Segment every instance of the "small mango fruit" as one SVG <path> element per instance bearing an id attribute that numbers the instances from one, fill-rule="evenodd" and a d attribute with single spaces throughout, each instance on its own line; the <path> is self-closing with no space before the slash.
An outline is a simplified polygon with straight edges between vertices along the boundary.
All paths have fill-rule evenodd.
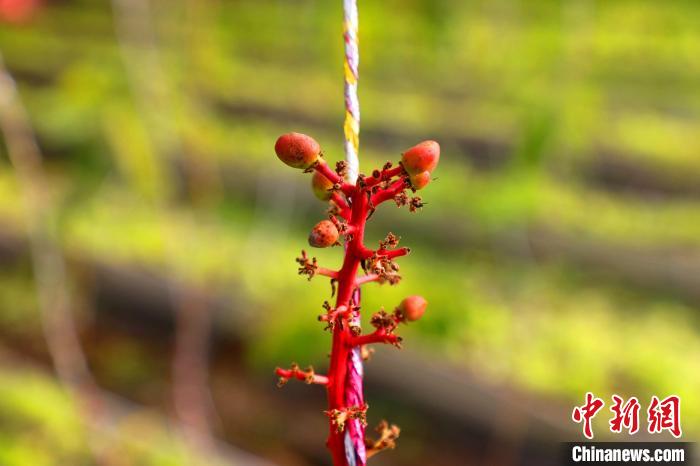
<path id="1" fill-rule="evenodd" d="M 312 190 L 314 194 L 319 200 L 326 201 L 330 199 L 332 195 L 331 189 L 334 184 L 318 171 L 314 171 L 311 181 Z"/>
<path id="2" fill-rule="evenodd" d="M 332 246 L 337 243 L 339 237 L 339 233 L 335 225 L 329 220 L 322 220 L 315 225 L 311 231 L 308 240 L 311 247 L 324 248 Z"/>
<path id="3" fill-rule="evenodd" d="M 404 168 L 409 175 L 416 175 L 425 171 L 432 172 L 436 167 L 438 163 L 440 155 L 440 147 L 438 143 L 431 140 L 420 142 L 402 154 L 402 164 Z"/>
<path id="4" fill-rule="evenodd" d="M 399 304 L 398 309 L 403 318 L 409 321 L 415 321 L 420 319 L 423 315 L 426 309 L 428 303 L 427 303 L 426 299 L 419 295 L 413 295 L 407 297 Z"/>
<path id="5" fill-rule="evenodd" d="M 429 184 L 431 180 L 431 174 L 429 171 L 425 171 L 414 175 L 410 175 L 409 179 L 412 187 L 417 190 L 419 190 L 423 188 Z"/>
<path id="6" fill-rule="evenodd" d="M 275 145 L 275 151 L 279 159 L 289 166 L 295 168 L 302 169 L 306 169 L 313 165 L 318 160 L 321 151 L 319 143 L 308 135 L 293 132 L 282 135 L 278 138 Z"/>

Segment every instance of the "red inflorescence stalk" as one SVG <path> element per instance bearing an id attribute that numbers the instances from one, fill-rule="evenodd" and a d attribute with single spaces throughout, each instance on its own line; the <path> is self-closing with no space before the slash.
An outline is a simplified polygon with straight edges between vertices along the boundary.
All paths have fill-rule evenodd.
<path id="1" fill-rule="evenodd" d="M 336 293 L 335 307 L 324 304 L 327 312 L 318 319 L 324 321 L 332 332 L 332 346 L 327 377 L 315 374 L 312 368 L 303 371 L 295 364 L 289 369 L 278 368 L 276 372 L 282 385 L 292 379 L 325 386 L 328 396 L 329 435 L 327 445 L 331 452 L 334 466 L 347 466 L 344 435 L 347 420 L 356 419 L 365 424 L 367 406 L 349 406 L 346 400 L 349 362 L 353 348 L 375 343 L 385 343 L 399 346 L 402 339 L 393 333 L 397 325 L 406 321 L 405 312 L 397 308 L 392 315 L 381 310 L 373 315 L 371 323 L 377 330 L 362 336 L 357 325 L 360 309 L 353 301 L 353 294 L 362 285 L 373 282 L 394 284 L 399 282 L 398 267 L 392 260 L 410 253 L 409 248 L 397 248 L 399 238 L 390 233 L 375 251 L 364 245 L 365 224 L 380 203 L 393 199 L 399 207 L 407 204 L 412 212 L 423 205 L 419 197 L 408 198 L 405 191 L 412 188 L 409 173 L 401 165 L 393 167 L 388 162 L 382 170 L 375 170 L 369 178 L 360 175 L 356 186 L 343 181 L 343 163 L 333 171 L 319 154 L 299 153 L 298 147 L 314 147 L 308 136 L 291 133 L 283 136 L 284 140 L 306 143 L 290 145 L 288 150 L 278 142 L 276 149 L 278 155 L 286 164 L 319 173 L 332 184 L 330 200 L 333 212 L 330 216 L 332 224 L 345 239 L 344 258 L 341 268 L 337 271 L 319 267 L 314 257 L 311 261 L 303 250 L 298 273 L 310 276 L 320 275 L 330 277 Z M 399 429 L 382 422 L 380 426 L 380 441 L 366 441 L 368 448 L 367 457 L 371 456 L 380 449 L 393 448 Z M 320 247 L 317 238 L 310 238 L 310 245 Z M 439 155 L 439 150 L 430 160 L 434 167 Z M 324 220 L 323 227 L 329 228 L 328 220 Z M 299 167 L 300 159 L 307 165 Z M 332 244 L 320 244 L 324 248 Z"/>

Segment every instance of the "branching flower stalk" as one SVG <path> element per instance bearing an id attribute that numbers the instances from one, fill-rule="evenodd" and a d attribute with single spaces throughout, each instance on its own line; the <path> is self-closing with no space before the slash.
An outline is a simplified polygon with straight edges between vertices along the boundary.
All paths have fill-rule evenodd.
<path id="1" fill-rule="evenodd" d="M 369 176 L 359 175 L 354 185 L 344 181 L 346 162 L 339 162 L 333 170 L 323 158 L 319 144 L 311 137 L 296 132 L 280 136 L 274 148 L 279 158 L 287 165 L 312 173 L 312 190 L 318 198 L 329 203 L 328 219 L 318 222 L 310 232 L 309 243 L 312 247 L 330 247 L 344 243 L 344 260 L 339 271 L 323 268 L 303 250 L 298 258 L 299 274 L 307 276 L 309 280 L 318 275 L 329 278 L 336 300 L 334 306 L 326 301 L 323 306 L 325 312 L 318 317 L 332 334 L 332 345 L 328 375 L 316 374 L 312 367 L 303 370 L 294 363 L 289 369 L 276 368 L 280 386 L 293 379 L 326 387 L 328 399 L 329 436 L 327 442 L 335 466 L 347 466 L 349 462 L 345 451 L 344 432 L 349 420 L 358 420 L 366 426 L 367 404 L 353 405 L 346 400 L 349 363 L 353 349 L 359 348 L 365 358 L 371 353 L 369 345 L 380 343 L 389 344 L 400 348 L 402 339 L 395 332 L 400 324 L 417 320 L 423 315 L 428 301 L 417 295 L 407 297 L 390 313 L 380 310 L 373 315 L 370 322 L 375 331 L 363 334 L 359 326 L 360 308 L 353 297 L 356 290 L 369 282 L 397 284 L 401 278 L 396 260 L 410 252 L 408 248 L 399 246 L 399 238 L 390 232 L 375 250 L 365 246 L 365 225 L 381 204 L 392 201 L 399 207 L 407 206 L 412 213 L 424 206 L 421 198 L 412 194 L 426 186 L 431 180 L 431 174 L 437 165 L 440 152 L 438 143 L 431 141 L 422 142 L 402 154 L 401 162 L 395 166 L 389 162 Z M 379 439 L 365 439 L 366 457 L 370 457 L 382 449 L 393 448 L 400 429 L 383 421 L 377 429 Z"/>

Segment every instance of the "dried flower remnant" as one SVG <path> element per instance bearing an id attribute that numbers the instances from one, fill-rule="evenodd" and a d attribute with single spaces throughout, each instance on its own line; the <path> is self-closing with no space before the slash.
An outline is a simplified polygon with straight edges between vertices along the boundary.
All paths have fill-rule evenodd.
<path id="1" fill-rule="evenodd" d="M 277 156 L 288 165 L 312 173 L 312 190 L 318 199 L 329 202 L 329 219 L 316 223 L 309 237 L 309 244 L 314 247 L 327 247 L 343 243 L 345 247 L 342 266 L 338 271 L 320 267 L 315 257 L 311 259 L 304 250 L 297 260 L 299 274 L 312 278 L 318 275 L 330 278 L 335 305 L 326 301 L 323 305 L 324 312 L 318 318 L 332 334 L 332 352 L 327 376 L 318 374 L 310 367 L 304 370 L 294 363 L 288 369 L 276 368 L 280 387 L 292 379 L 326 387 L 328 398 L 329 436 L 327 442 L 335 466 L 346 466 L 344 435 L 350 421 L 366 425 L 367 404 L 347 403 L 346 397 L 352 353 L 356 348 L 361 360 L 368 360 L 373 351 L 371 345 L 379 343 L 390 344 L 400 348 L 402 340 L 396 332 L 400 324 L 420 319 L 425 311 L 428 301 L 417 295 L 406 297 L 391 314 L 381 309 L 373 314 L 370 322 L 375 331 L 363 334 L 358 324 L 361 310 L 354 297 L 361 286 L 372 283 L 396 285 L 401 279 L 397 259 L 410 253 L 410 249 L 399 246 L 399 237 L 389 232 L 375 250 L 365 246 L 365 224 L 380 205 L 391 200 L 399 207 L 407 206 L 412 213 L 425 206 L 419 196 L 409 197 L 406 192 L 422 189 L 431 181 L 432 173 L 439 161 L 440 149 L 437 142 L 425 141 L 406 151 L 397 165 L 388 162 L 380 169 L 373 170 L 370 176 L 359 175 L 356 184 L 345 182 L 344 177 L 349 168 L 346 162 L 340 162 L 332 170 L 321 155 L 321 148 L 311 136 L 290 132 L 280 137 L 275 146 Z M 400 432 L 398 427 L 382 421 L 377 430 L 380 437 L 376 440 L 366 440 L 367 458 L 384 449 L 393 449 Z"/>
<path id="2" fill-rule="evenodd" d="M 396 446 L 396 440 L 400 434 L 400 428 L 393 424 L 389 425 L 386 420 L 382 420 L 375 430 L 380 435 L 376 441 L 369 438 L 365 438 L 365 445 L 367 453 L 367 457 L 370 458 L 381 451 L 389 449 L 394 449 Z"/>

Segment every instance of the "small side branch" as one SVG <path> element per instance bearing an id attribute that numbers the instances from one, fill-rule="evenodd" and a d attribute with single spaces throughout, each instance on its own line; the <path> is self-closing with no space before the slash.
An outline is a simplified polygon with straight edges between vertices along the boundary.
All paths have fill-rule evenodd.
<path id="1" fill-rule="evenodd" d="M 333 330 L 336 324 L 340 319 L 347 318 L 359 310 L 359 307 L 350 307 L 343 305 L 336 308 L 331 308 L 330 304 L 326 301 L 323 306 L 326 311 L 326 313 L 319 315 L 318 320 L 322 322 L 327 322 L 326 330 Z"/>
<path id="2" fill-rule="evenodd" d="M 392 250 L 388 250 L 382 249 L 378 250 L 376 254 L 379 256 L 383 256 L 392 259 L 404 256 L 410 254 L 410 248 L 404 247 Z"/>
<path id="3" fill-rule="evenodd" d="M 339 175 L 333 171 L 323 159 L 321 159 L 312 167 L 317 171 L 325 177 L 334 184 L 344 183 Z"/>
<path id="4" fill-rule="evenodd" d="M 275 372 L 279 377 L 278 386 L 281 387 L 285 385 L 290 379 L 296 379 L 304 382 L 307 384 L 328 385 L 329 381 L 327 376 L 320 375 L 315 373 L 313 367 L 309 366 L 306 370 L 301 370 L 299 366 L 294 362 L 289 369 L 276 368 Z"/>
<path id="5" fill-rule="evenodd" d="M 370 273 L 362 276 L 356 277 L 355 282 L 355 286 L 357 287 L 367 283 L 378 281 L 379 281 L 379 274 Z"/>
<path id="6" fill-rule="evenodd" d="M 316 267 L 315 272 L 316 274 L 328 277 L 332 279 L 337 279 L 339 275 L 337 271 L 325 268 L 320 267 Z"/>
<path id="7" fill-rule="evenodd" d="M 302 250 L 300 257 L 296 258 L 295 260 L 299 266 L 298 269 L 298 274 L 308 276 L 308 280 L 310 280 L 316 275 L 320 275 L 328 277 L 333 280 L 337 280 L 339 275 L 338 271 L 317 266 L 318 264 L 316 257 L 309 258 L 309 257 L 305 250 Z"/>
<path id="8" fill-rule="evenodd" d="M 401 276 L 399 273 L 399 266 L 391 258 L 382 255 L 378 255 L 375 253 L 366 259 L 367 261 L 367 269 L 372 273 L 378 275 L 378 279 L 379 283 L 389 282 L 391 285 L 395 285 L 401 280 Z"/>
<path id="9" fill-rule="evenodd" d="M 403 168 L 401 165 L 391 168 L 389 163 L 389 166 L 380 171 L 375 171 L 372 176 L 365 179 L 365 187 L 370 188 L 382 182 L 390 182 L 395 176 L 399 176 L 405 173 Z"/>
<path id="10" fill-rule="evenodd" d="M 379 343 L 391 344 L 400 348 L 400 345 L 402 338 L 392 333 L 388 333 L 383 329 L 379 329 L 371 334 L 357 336 L 350 339 L 350 344 L 353 346 L 358 346 Z"/>
<path id="11" fill-rule="evenodd" d="M 404 247 L 399 248 L 395 249 L 379 249 L 375 251 L 364 246 L 360 244 L 359 249 L 359 254 L 362 259 L 368 259 L 372 257 L 381 257 L 389 259 L 393 259 L 407 255 L 411 252 L 410 248 Z"/>
<path id="12" fill-rule="evenodd" d="M 352 236 L 357 230 L 356 226 L 345 222 L 341 222 L 336 216 L 331 214 L 329 217 L 340 234 L 352 239 Z"/>
<path id="13" fill-rule="evenodd" d="M 319 160 L 319 162 L 314 165 L 313 168 L 320 173 L 335 185 L 339 185 L 341 190 L 344 194 L 349 195 L 354 191 L 355 187 L 350 184 L 345 182 L 336 172 L 332 170 L 324 160 Z"/>
<path id="14" fill-rule="evenodd" d="M 373 333 L 369 334 L 352 337 L 349 342 L 353 346 L 358 346 L 377 343 L 384 343 L 391 344 L 400 349 L 402 338 L 394 334 L 397 325 L 402 322 L 401 316 L 396 312 L 389 314 L 382 309 L 374 314 L 370 322 L 376 329 Z"/>
<path id="15" fill-rule="evenodd" d="M 398 245 L 399 239 L 395 234 L 389 233 L 384 241 L 379 241 L 379 247 L 376 251 L 368 248 L 362 244 L 358 245 L 358 255 L 363 259 L 375 258 L 394 259 L 411 254 L 411 248 L 401 248 L 393 249 Z"/>
<path id="16" fill-rule="evenodd" d="M 351 215 L 351 210 L 346 200 L 337 192 L 333 192 L 331 195 L 331 201 L 337 206 L 339 213 L 345 220 L 349 220 Z"/>
<path id="17" fill-rule="evenodd" d="M 358 246 L 358 255 L 362 260 L 368 259 L 373 256 L 374 256 L 374 250 L 368 248 L 361 244 L 359 245 Z"/>
<path id="18" fill-rule="evenodd" d="M 404 191 L 407 187 L 406 180 L 400 179 L 391 184 L 388 188 L 380 190 L 371 196 L 370 200 L 370 204 L 376 208 L 377 206 L 386 201 L 392 199 L 399 194 Z"/>

